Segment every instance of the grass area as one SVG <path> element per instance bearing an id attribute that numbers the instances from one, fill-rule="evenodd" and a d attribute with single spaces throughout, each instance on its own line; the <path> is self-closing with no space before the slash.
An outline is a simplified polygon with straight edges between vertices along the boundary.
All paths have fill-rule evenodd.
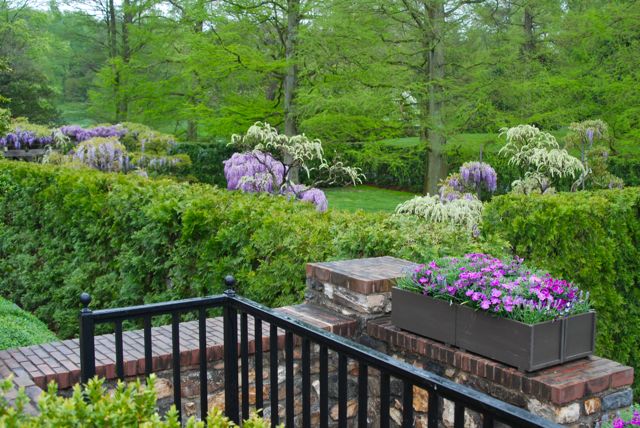
<path id="1" fill-rule="evenodd" d="M 414 193 L 379 188 L 361 185 L 363 186 L 352 187 L 323 189 L 328 199 L 330 208 L 349 211 L 355 211 L 359 209 L 371 212 L 393 212 L 397 205 L 413 197 Z"/>
<path id="2" fill-rule="evenodd" d="M 0 298 L 0 350 L 49 342 L 57 339 L 55 335 L 50 331 L 44 323 L 31 314 L 23 310 L 11 302 L 3 298 Z"/>

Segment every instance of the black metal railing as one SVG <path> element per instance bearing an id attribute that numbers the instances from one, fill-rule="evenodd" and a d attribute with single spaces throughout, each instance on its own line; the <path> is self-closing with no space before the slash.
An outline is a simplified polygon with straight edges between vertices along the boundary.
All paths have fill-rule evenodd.
<path id="1" fill-rule="evenodd" d="M 319 425 L 326 428 L 329 424 L 329 351 L 337 353 L 338 427 L 347 427 L 348 360 L 358 362 L 357 389 L 358 409 L 357 413 L 358 427 L 365 427 L 369 424 L 367 411 L 369 370 L 379 371 L 380 427 L 389 427 L 390 418 L 391 378 L 402 381 L 402 427 L 410 427 L 414 425 L 413 402 L 413 386 L 428 390 L 428 426 L 437 428 L 441 412 L 441 397 L 454 403 L 454 427 L 463 427 L 465 422 L 465 409 L 473 410 L 482 416 L 482 427 L 493 427 L 497 421 L 516 427 L 559 427 L 559 425 L 470 388 L 458 384 L 431 372 L 420 369 L 357 343 L 282 314 L 235 294 L 233 287 L 236 281 L 230 276 L 225 279 L 228 290 L 222 295 L 124 308 L 91 311 L 88 307 L 91 297 L 85 293 L 80 297 L 85 309 L 81 311 L 80 355 L 81 359 L 81 381 L 85 383 L 96 374 L 95 355 L 95 324 L 113 323 L 115 327 L 116 374 L 119 379 L 124 379 L 124 366 L 122 325 L 125 320 L 143 319 L 144 327 L 145 375 L 152 373 L 151 321 L 154 316 L 171 315 L 174 405 L 181 411 L 180 320 L 183 313 L 197 312 L 199 328 L 199 349 L 200 417 L 204 420 L 207 415 L 207 376 L 206 327 L 207 309 L 223 308 L 224 336 L 224 364 L 225 414 L 236 423 L 249 417 L 250 408 L 249 391 L 249 374 L 250 366 L 248 317 L 253 317 L 255 346 L 253 361 L 255 389 L 255 409 L 264 409 L 263 375 L 263 322 L 269 324 L 269 378 L 272 385 L 278 385 L 278 329 L 284 330 L 285 388 L 285 426 L 294 427 L 295 392 L 294 387 L 294 342 L 300 343 L 301 373 L 300 397 L 302 410 L 301 426 L 311 427 L 311 344 L 319 345 Z M 270 388 L 269 396 L 272 427 L 280 423 L 278 386 Z"/>

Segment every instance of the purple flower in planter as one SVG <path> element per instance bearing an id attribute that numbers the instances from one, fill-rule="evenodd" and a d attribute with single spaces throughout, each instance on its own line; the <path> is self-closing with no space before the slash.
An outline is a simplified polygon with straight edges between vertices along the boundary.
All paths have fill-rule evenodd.
<path id="1" fill-rule="evenodd" d="M 419 266 L 408 280 L 412 283 L 407 289 L 421 289 L 423 294 L 453 302 L 461 303 L 478 310 L 487 311 L 528 323 L 550 320 L 571 315 L 589 310 L 588 296 L 567 281 L 553 278 L 550 274 L 527 269 L 523 264 L 523 260 L 518 258 L 505 261 L 482 254 L 468 254 L 461 258 L 444 258 L 432 261 L 425 265 Z"/>

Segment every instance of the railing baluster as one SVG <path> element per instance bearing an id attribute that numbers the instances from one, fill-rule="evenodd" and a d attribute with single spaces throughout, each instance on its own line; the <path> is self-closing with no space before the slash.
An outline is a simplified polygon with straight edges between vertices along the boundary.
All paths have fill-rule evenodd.
<path id="1" fill-rule="evenodd" d="M 230 305 L 224 306 L 224 348 L 225 354 L 224 363 L 225 385 L 225 413 L 227 417 L 237 424 L 239 424 L 240 420 L 238 401 L 238 342 L 237 319 L 237 310 Z"/>
<path id="2" fill-rule="evenodd" d="M 368 405 L 368 368 L 366 364 L 362 362 L 359 362 L 358 375 L 358 428 L 366 428 L 368 425 L 367 417 Z"/>
<path id="3" fill-rule="evenodd" d="M 319 378 L 320 386 L 320 428 L 328 428 L 328 423 L 329 411 L 328 406 L 329 402 L 328 397 L 328 349 L 325 345 L 321 345 L 320 348 L 319 362 L 320 368 Z"/>
<path id="4" fill-rule="evenodd" d="M 270 397 L 271 419 L 271 426 L 274 427 L 279 424 L 278 405 L 279 407 L 278 398 L 278 391 L 279 387 L 278 382 L 278 359 L 277 355 L 278 351 L 278 347 L 277 326 L 271 322 L 270 327 L 270 335 L 269 339 L 270 343 Z"/>
<path id="5" fill-rule="evenodd" d="M 494 426 L 494 418 L 492 414 L 488 413 L 484 413 L 483 416 L 483 428 L 493 428 Z"/>
<path id="6" fill-rule="evenodd" d="M 241 375 L 242 411 L 242 419 L 245 420 L 249 418 L 249 378 L 248 333 L 248 320 L 246 312 L 241 312 Z"/>
<path id="7" fill-rule="evenodd" d="M 95 376 L 96 369 L 95 362 L 95 326 L 92 312 L 88 307 L 92 297 L 87 293 L 81 293 L 80 300 L 83 306 L 80 316 L 80 336 L 79 340 L 80 350 L 81 382 L 85 384 Z"/>
<path id="8" fill-rule="evenodd" d="M 207 358 L 206 327 L 207 313 L 206 308 L 201 307 L 199 311 L 199 366 L 200 400 L 201 414 L 200 413 L 201 420 L 205 421 L 208 413 L 208 398 L 207 369 Z"/>
<path id="9" fill-rule="evenodd" d="M 310 367 L 310 340 L 305 337 L 302 341 L 302 409 L 303 413 L 302 418 L 302 426 L 307 427 L 311 426 L 311 390 Z"/>
<path id="10" fill-rule="evenodd" d="M 173 373 L 173 381 L 174 403 L 178 412 L 179 418 L 181 418 L 182 409 L 181 406 L 181 372 L 180 351 L 179 336 L 180 312 L 172 312 L 172 351 L 173 363 L 172 367 Z"/>
<path id="11" fill-rule="evenodd" d="M 464 426 L 465 410 L 464 406 L 460 403 L 459 402 L 455 402 L 454 415 L 454 428 L 463 428 Z"/>
<path id="12" fill-rule="evenodd" d="M 118 379 L 124 380 L 124 361 L 123 348 L 122 325 L 122 319 L 115 320 L 115 332 L 114 336 L 115 340 L 116 364 L 116 374 Z"/>
<path id="13" fill-rule="evenodd" d="M 294 363 L 293 349 L 294 337 L 292 332 L 287 331 L 285 335 L 285 363 L 286 369 L 285 373 L 286 379 L 286 394 L 285 398 L 286 404 L 286 427 L 294 427 L 294 379 L 293 375 Z"/>
<path id="14" fill-rule="evenodd" d="M 380 428 L 389 428 L 390 407 L 390 378 L 389 374 L 381 371 L 380 376 Z"/>
<path id="15" fill-rule="evenodd" d="M 148 315 L 144 317 L 144 342 L 145 364 L 145 376 L 147 377 L 151 374 L 152 370 L 152 353 L 151 320 L 151 316 Z"/>
<path id="16" fill-rule="evenodd" d="M 428 392 L 429 396 L 428 401 L 429 401 L 428 408 L 428 426 L 432 426 L 436 427 L 438 426 L 439 412 L 439 399 L 434 389 L 429 389 Z"/>
<path id="17" fill-rule="evenodd" d="M 339 354 L 338 373 L 338 408 L 339 412 L 338 423 L 338 428 L 347 428 L 347 404 L 348 398 L 347 367 L 347 356 L 341 353 Z"/>
<path id="18" fill-rule="evenodd" d="M 464 427 L 467 408 L 480 409 L 483 428 L 493 427 L 499 421 L 515 426 L 533 428 L 559 428 L 559 425 L 503 402 L 474 392 L 467 387 L 455 384 L 434 374 L 429 374 L 374 350 L 368 350 L 345 339 L 337 337 L 235 295 L 232 277 L 224 279 L 229 287 L 222 296 L 213 296 L 125 308 L 91 311 L 88 307 L 91 298 L 86 293 L 80 298 L 84 306 L 80 315 L 80 351 L 81 381 L 86 384 L 96 373 L 95 325 L 109 323 L 115 324 L 115 362 L 118 379 L 125 376 L 123 320 L 141 318 L 144 322 L 144 341 L 145 375 L 153 371 L 152 332 L 151 322 L 153 316 L 171 315 L 171 327 L 174 403 L 181 418 L 181 373 L 180 322 L 182 313 L 198 311 L 198 333 L 201 418 L 206 418 L 208 401 L 207 338 L 207 309 L 220 307 L 224 309 L 224 323 L 225 413 L 235 424 L 247 416 L 251 407 L 249 401 L 249 316 L 253 317 L 255 330 L 256 410 L 265 410 L 263 323 L 269 323 L 269 366 L 271 411 L 271 425 L 278 426 L 280 418 L 279 400 L 286 400 L 286 423 L 289 427 L 295 422 L 296 392 L 294 376 L 294 348 L 296 336 L 301 338 L 301 380 L 302 410 L 301 423 L 305 426 L 311 426 L 311 344 L 316 343 L 319 348 L 319 414 L 319 426 L 328 428 L 330 404 L 336 404 L 329 398 L 329 348 L 337 355 L 337 390 L 338 426 L 343 427 L 347 425 L 349 389 L 348 368 L 350 359 L 358 362 L 358 399 L 357 424 L 360 428 L 368 425 L 368 377 L 371 368 L 380 373 L 380 428 L 390 427 L 391 377 L 403 383 L 402 404 L 404 408 L 401 425 L 405 427 L 412 426 L 414 421 L 413 397 L 415 386 L 428 391 L 428 425 L 436 427 L 440 424 L 442 400 L 454 396 L 454 428 Z M 279 397 L 278 331 L 284 330 L 285 397 Z M 243 387 L 240 395 L 239 379 Z M 242 371 L 238 366 L 240 358 Z"/>
<path id="19" fill-rule="evenodd" d="M 255 374 L 255 380 L 256 394 L 255 401 L 256 411 L 262 411 L 264 406 L 263 395 L 263 358 L 262 335 L 262 320 L 254 317 L 254 332 L 255 352 L 254 356 Z"/>
<path id="20" fill-rule="evenodd" d="M 411 428 L 413 425 L 413 385 L 409 382 L 405 380 L 403 383 L 403 417 L 402 428 Z"/>

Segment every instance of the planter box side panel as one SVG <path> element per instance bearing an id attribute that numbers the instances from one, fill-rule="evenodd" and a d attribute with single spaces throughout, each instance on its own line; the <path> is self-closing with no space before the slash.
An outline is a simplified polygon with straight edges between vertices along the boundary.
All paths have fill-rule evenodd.
<path id="1" fill-rule="evenodd" d="M 457 318 L 456 345 L 461 348 L 524 370 L 529 370 L 531 358 L 531 326 L 524 325 L 507 319 L 494 317 L 465 307 L 460 307 L 457 312 Z"/>
<path id="2" fill-rule="evenodd" d="M 531 326 L 533 330 L 532 356 L 530 366 L 526 369 L 529 371 L 535 370 L 561 363 L 562 361 L 562 351 L 561 347 L 563 338 L 562 335 L 562 321 L 550 321 L 541 323 Z"/>
<path id="3" fill-rule="evenodd" d="M 446 301 L 434 299 L 433 298 L 397 288 L 392 288 L 392 323 L 401 329 L 440 341 L 450 345 L 455 344 L 455 339 L 456 305 L 451 305 Z"/>
<path id="4" fill-rule="evenodd" d="M 565 361 L 567 361 L 591 355 L 594 351 L 596 314 L 595 312 L 590 312 L 571 317 L 566 319 L 565 336 Z"/>

